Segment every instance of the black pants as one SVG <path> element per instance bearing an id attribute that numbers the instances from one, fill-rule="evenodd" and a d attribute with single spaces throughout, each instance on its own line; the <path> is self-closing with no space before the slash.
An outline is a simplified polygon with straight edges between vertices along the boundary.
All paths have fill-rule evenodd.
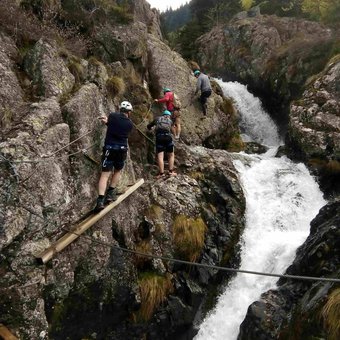
<path id="1" fill-rule="evenodd" d="M 203 113 L 206 114 L 206 107 L 207 109 L 206 105 L 208 97 L 210 97 L 210 96 L 212 92 L 213 91 L 209 90 L 207 91 L 203 91 L 201 94 L 200 98 L 200 102 L 202 106 Z"/>

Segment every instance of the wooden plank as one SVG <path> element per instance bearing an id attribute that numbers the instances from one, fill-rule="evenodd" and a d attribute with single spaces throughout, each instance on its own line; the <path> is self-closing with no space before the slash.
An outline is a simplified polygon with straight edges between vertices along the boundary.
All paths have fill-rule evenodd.
<path id="1" fill-rule="evenodd" d="M 39 263 L 43 264 L 47 262 L 56 254 L 61 251 L 76 239 L 94 224 L 106 215 L 110 211 L 141 186 L 145 180 L 141 179 L 131 186 L 122 194 L 118 196 L 117 200 L 113 202 L 106 206 L 103 210 L 96 214 L 91 215 L 83 221 L 74 227 L 66 234 L 59 239 L 48 248 L 36 256 Z"/>
<path id="2" fill-rule="evenodd" d="M 18 338 L 11 333 L 8 329 L 7 327 L 2 324 L 0 324 L 0 337 L 4 340 L 18 340 Z"/>

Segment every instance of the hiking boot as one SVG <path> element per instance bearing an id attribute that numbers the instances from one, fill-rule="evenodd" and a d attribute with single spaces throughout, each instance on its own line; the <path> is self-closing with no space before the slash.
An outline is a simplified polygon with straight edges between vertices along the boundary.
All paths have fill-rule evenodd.
<path id="1" fill-rule="evenodd" d="M 169 170 L 169 176 L 177 176 L 177 173 L 173 170 Z"/>
<path id="2" fill-rule="evenodd" d="M 105 206 L 104 197 L 98 197 L 97 200 L 96 207 L 95 205 L 94 212 L 97 213 L 104 209 Z"/>
<path id="3" fill-rule="evenodd" d="M 165 174 L 163 173 L 159 173 L 156 175 L 156 179 L 160 179 L 165 177 Z"/>
<path id="4" fill-rule="evenodd" d="M 110 203 L 117 200 L 117 192 L 116 188 L 109 188 L 106 194 L 106 203 Z"/>

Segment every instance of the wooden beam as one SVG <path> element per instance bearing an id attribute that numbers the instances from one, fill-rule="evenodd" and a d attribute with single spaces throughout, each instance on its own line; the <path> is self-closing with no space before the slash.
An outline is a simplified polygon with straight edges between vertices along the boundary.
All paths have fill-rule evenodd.
<path id="1" fill-rule="evenodd" d="M 0 337 L 4 340 L 18 340 L 18 338 L 13 335 L 8 329 L 7 327 L 2 324 L 0 324 Z"/>
<path id="2" fill-rule="evenodd" d="M 111 203 L 98 213 L 97 214 L 93 214 L 88 217 L 83 221 L 74 227 L 66 234 L 59 239 L 48 248 L 36 256 L 37 260 L 41 265 L 47 262 L 56 254 L 61 251 L 76 239 L 83 233 L 115 207 L 120 203 L 143 184 L 145 180 L 141 179 L 134 184 L 130 187 L 122 194 L 118 196 L 117 200 Z"/>

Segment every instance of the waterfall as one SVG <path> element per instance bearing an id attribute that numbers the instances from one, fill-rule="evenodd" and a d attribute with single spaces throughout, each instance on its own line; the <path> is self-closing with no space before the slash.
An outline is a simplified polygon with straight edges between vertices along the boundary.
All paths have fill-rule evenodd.
<path id="1" fill-rule="evenodd" d="M 308 235 L 311 221 L 316 215 L 321 207 L 326 204 L 317 184 L 304 165 L 300 163 L 296 164 L 285 157 L 278 158 L 274 157 L 277 148 L 281 143 L 276 126 L 269 116 L 263 109 L 260 101 L 247 91 L 246 87 L 236 82 L 224 82 L 217 80 L 226 96 L 233 100 L 240 113 L 240 126 L 246 141 L 254 141 L 269 146 L 269 151 L 261 155 L 246 155 L 242 153 L 233 155 L 234 164 L 238 171 L 246 199 L 246 224 L 241 243 L 241 269 L 262 272 L 283 273 L 293 260 L 298 246 L 302 244 Z M 195 340 L 236 340 L 239 332 L 239 327 L 245 316 L 249 305 L 260 297 L 261 293 L 274 288 L 277 278 L 245 274 L 239 273 L 230 281 L 223 294 L 221 294 L 215 307 L 200 325 Z"/>

